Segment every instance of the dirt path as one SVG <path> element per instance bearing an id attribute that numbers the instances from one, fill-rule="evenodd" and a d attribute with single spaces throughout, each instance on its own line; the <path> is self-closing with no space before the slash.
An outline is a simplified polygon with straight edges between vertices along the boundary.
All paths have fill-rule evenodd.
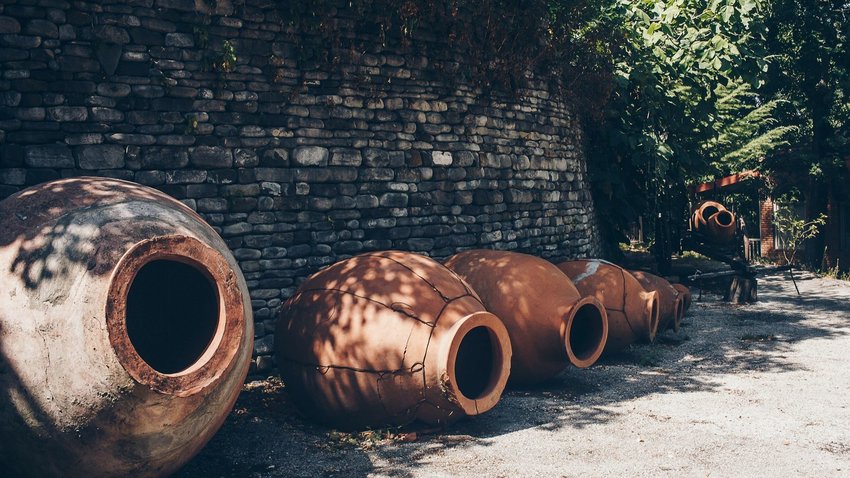
<path id="1" fill-rule="evenodd" d="M 258 476 L 664 476 L 850 476 L 850 284 L 811 276 L 798 281 L 803 297 L 799 300 L 783 275 L 760 279 L 760 303 L 737 308 L 705 296 L 693 305 L 682 331 L 677 337 L 668 332 L 653 346 L 636 346 L 587 370 L 570 369 L 552 382 L 538 388 L 508 392 L 494 411 L 438 434 L 420 434 L 413 443 L 377 434 L 343 435 L 302 421 L 281 396 L 274 382 L 251 382 L 227 423 L 204 451 L 181 472 L 181 477 Z"/>

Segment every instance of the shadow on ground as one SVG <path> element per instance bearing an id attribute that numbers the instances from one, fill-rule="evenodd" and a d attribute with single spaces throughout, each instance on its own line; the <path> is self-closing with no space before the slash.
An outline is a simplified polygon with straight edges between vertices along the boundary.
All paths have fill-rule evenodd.
<path id="1" fill-rule="evenodd" d="M 679 335 L 667 331 L 653 345 L 636 345 L 619 354 L 603 358 L 596 366 L 583 370 L 569 369 L 548 383 L 536 387 L 508 391 L 495 409 L 480 417 L 463 421 L 442 432 L 412 428 L 353 435 L 336 433 L 306 421 L 289 405 L 279 383 L 266 381 L 250 383 L 221 432 L 178 476 L 184 477 L 289 476 L 363 476 L 376 473 L 408 476 L 430 457 L 458 447 L 488 447 L 493 437 L 531 428 L 554 431 L 566 428 L 578 429 L 615 419 L 627 410 L 624 403 L 647 395 L 709 391 L 719 389 L 718 377 L 737 373 L 789 373 L 806 367 L 787 358 L 788 353 L 797 343 L 814 339 L 825 339 L 850 333 L 850 322 L 823 319 L 831 317 L 850 317 L 850 287 L 837 282 L 834 288 L 822 288 L 810 277 L 796 278 L 803 293 L 799 298 L 787 276 L 777 275 L 760 279 L 760 303 L 738 307 L 721 302 L 717 296 L 704 295 L 702 301 L 694 303 Z M 406 443 L 414 432 L 417 440 Z"/>

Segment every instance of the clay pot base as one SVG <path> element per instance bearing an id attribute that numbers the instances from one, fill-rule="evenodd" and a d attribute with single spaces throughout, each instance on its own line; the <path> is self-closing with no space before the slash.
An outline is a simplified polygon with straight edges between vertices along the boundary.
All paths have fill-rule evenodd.
<path id="1" fill-rule="evenodd" d="M 235 356 L 243 337 L 245 310 L 234 272 L 220 253 L 191 237 L 173 235 L 160 237 L 140 242 L 126 252 L 119 262 L 112 276 L 106 304 L 106 321 L 110 342 L 122 366 L 133 379 L 157 392 L 183 397 L 194 394 L 213 383 L 221 376 Z"/>

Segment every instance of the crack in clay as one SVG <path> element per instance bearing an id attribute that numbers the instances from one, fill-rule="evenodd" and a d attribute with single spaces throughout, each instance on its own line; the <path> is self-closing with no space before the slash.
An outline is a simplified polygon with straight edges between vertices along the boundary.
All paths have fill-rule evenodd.
<path id="1" fill-rule="evenodd" d="M 331 369 L 338 369 L 349 370 L 357 372 L 378 374 L 387 373 L 399 373 L 404 369 L 403 367 L 395 370 L 379 370 L 363 369 L 355 367 L 336 365 L 332 365 L 312 364 L 300 361 L 287 357 L 283 357 L 283 360 L 300 366 L 324 369 L 321 373 L 324 374 Z M 427 326 L 431 329 L 423 358 L 427 355 L 428 345 L 433 334 L 433 331 L 436 326 L 439 319 L 450 304 L 459 298 L 444 304 L 437 316 L 433 324 L 416 319 L 419 322 Z M 407 346 L 406 344 L 402 357 L 402 364 L 406 358 Z M 334 289 L 318 289 L 321 290 L 336 290 Z M 386 307 L 386 304 L 378 302 Z M 462 296 L 462 298 L 467 296 Z"/>
<path id="2" fill-rule="evenodd" d="M 315 288 L 313 289 L 305 289 L 298 295 L 302 295 L 309 292 L 317 292 L 328 291 L 351 295 L 358 298 L 380 305 L 388 309 L 406 316 L 429 327 L 434 327 L 437 322 L 431 323 L 420 318 L 411 312 L 404 310 L 405 309 L 394 308 L 393 305 L 398 303 L 388 304 L 350 291 L 334 288 Z"/>
<path id="3" fill-rule="evenodd" d="M 410 271 L 413 274 L 418 277 L 427 284 L 442 298 L 444 302 L 447 302 L 455 299 L 447 296 L 442 293 L 434 284 L 405 264 L 391 257 L 384 256 L 379 254 L 380 253 L 376 253 L 371 256 L 384 258 L 394 262 Z"/>
<path id="4" fill-rule="evenodd" d="M 51 363 L 50 348 L 47 343 L 47 341 L 42 332 L 40 327 L 36 327 L 36 331 L 41 339 L 43 344 L 47 365 L 45 372 L 44 381 L 45 385 L 45 389 L 48 393 L 51 402 L 55 400 L 55 398 L 50 386 L 49 377 L 49 371 L 53 369 Z"/>

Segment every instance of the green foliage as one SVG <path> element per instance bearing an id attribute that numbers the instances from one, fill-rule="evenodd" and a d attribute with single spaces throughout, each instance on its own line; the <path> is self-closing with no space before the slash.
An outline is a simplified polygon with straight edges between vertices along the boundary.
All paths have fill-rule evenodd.
<path id="1" fill-rule="evenodd" d="M 709 172 L 712 176 L 702 178 L 707 180 L 745 170 L 760 169 L 764 160 L 779 151 L 788 149 L 799 140 L 800 132 L 799 126 L 787 121 L 788 117 L 793 119 L 793 112 L 788 112 L 793 106 L 790 102 L 780 97 L 765 102 L 747 83 L 739 83 L 732 86 L 719 86 L 716 91 L 717 95 L 716 110 L 717 133 L 703 143 L 703 154 L 712 161 Z"/>
<path id="2" fill-rule="evenodd" d="M 850 155 L 850 52 L 847 45 L 850 40 L 850 5 L 844 0 L 774 0 L 767 12 L 765 21 L 769 28 L 766 46 L 773 65 L 765 76 L 765 84 L 760 93 L 767 98 L 783 98 L 790 102 L 797 115 L 784 120 L 784 124 L 798 128 L 799 137 L 788 150 L 767 158 L 763 169 L 769 172 L 774 180 L 774 188 L 779 192 L 798 186 L 803 190 L 808 221 L 814 221 L 827 211 L 830 198 L 846 197 L 850 192 L 847 188 L 848 177 L 843 158 Z M 807 241 L 806 261 L 810 267 L 818 267 L 823 263 L 834 264 L 834 258 L 824 256 L 824 237 L 818 234 Z"/>
<path id="3" fill-rule="evenodd" d="M 746 83 L 758 84 L 758 76 L 764 67 L 760 47 L 764 32 L 761 20 L 762 0 L 715 0 L 710 2 L 691 0 L 615 0 L 606 13 L 609 22 L 622 32 L 624 40 L 614 51 L 615 86 L 604 122 L 590 124 L 590 165 L 596 191 L 595 197 L 609 235 L 614 235 L 640 213 L 651 212 L 650 218 L 657 218 L 680 193 L 687 178 L 694 178 L 710 170 L 711 159 L 704 154 L 703 144 L 718 135 L 722 124 L 718 121 L 717 86 Z"/>
<path id="4" fill-rule="evenodd" d="M 850 281 L 850 271 L 845 271 L 841 269 L 840 265 L 837 260 L 835 266 L 825 269 L 819 273 L 824 277 L 846 281 Z"/>
<path id="5" fill-rule="evenodd" d="M 816 218 L 809 220 L 799 217 L 794 213 L 799 200 L 787 196 L 778 200 L 773 223 L 777 233 L 784 237 L 785 243 L 782 252 L 786 264 L 793 264 L 800 246 L 807 240 L 815 238 L 820 232 L 820 228 L 826 224 L 826 214 L 821 214 Z"/>
<path id="6" fill-rule="evenodd" d="M 234 45 L 228 40 L 224 40 L 222 43 L 222 52 L 213 65 L 216 70 L 223 72 L 231 72 L 235 67 L 237 60 L 237 55 Z"/>

